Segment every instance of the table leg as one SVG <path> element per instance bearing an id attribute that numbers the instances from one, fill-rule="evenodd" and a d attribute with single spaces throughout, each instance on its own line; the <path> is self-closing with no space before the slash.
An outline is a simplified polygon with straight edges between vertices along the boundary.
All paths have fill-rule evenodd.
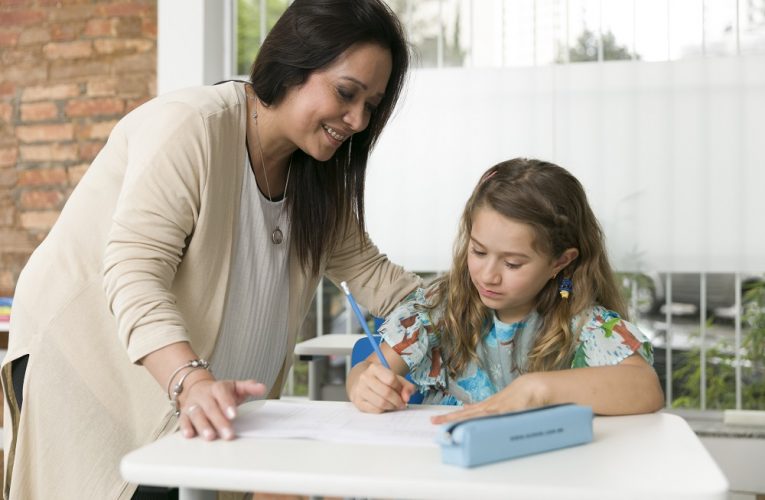
<path id="1" fill-rule="evenodd" d="M 179 490 L 179 500 L 217 500 L 217 491 L 195 489 L 191 488 L 185 488 L 181 487 Z"/>
<path id="2" fill-rule="evenodd" d="M 309 385 L 308 392 L 309 400 L 320 400 L 320 395 L 321 387 L 320 372 L 317 359 L 314 357 L 309 363 L 309 370 L 308 381 Z"/>

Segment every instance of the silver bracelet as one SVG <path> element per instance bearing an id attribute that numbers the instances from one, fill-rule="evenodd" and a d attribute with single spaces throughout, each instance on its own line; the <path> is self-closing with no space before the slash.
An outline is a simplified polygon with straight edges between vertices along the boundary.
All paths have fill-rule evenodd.
<path id="1" fill-rule="evenodd" d="M 197 359 L 191 360 L 177 368 L 171 375 L 169 378 L 167 386 L 167 395 L 169 400 L 171 396 L 171 392 L 172 382 L 179 372 L 187 368 L 197 367 L 201 367 L 209 370 L 209 362 L 201 358 Z"/>
<path id="2" fill-rule="evenodd" d="M 192 372 L 198 369 L 204 369 L 210 371 L 209 362 L 201 358 L 199 359 L 191 360 L 185 364 L 176 369 L 170 377 L 167 388 L 167 393 L 170 404 L 175 410 L 175 416 L 180 416 L 180 408 L 178 400 L 178 396 L 183 392 L 183 383 L 188 375 Z M 182 376 L 178 382 L 174 386 L 172 383 L 175 377 L 183 370 L 188 370 Z"/>
<path id="3" fill-rule="evenodd" d="M 175 416 L 178 417 L 180 414 L 180 404 L 178 400 L 179 396 L 183 390 L 183 384 L 187 376 L 196 370 L 207 369 L 201 366 L 196 366 L 194 367 L 190 367 L 182 376 L 178 382 L 174 387 L 170 399 L 170 403 L 173 407 Z"/>

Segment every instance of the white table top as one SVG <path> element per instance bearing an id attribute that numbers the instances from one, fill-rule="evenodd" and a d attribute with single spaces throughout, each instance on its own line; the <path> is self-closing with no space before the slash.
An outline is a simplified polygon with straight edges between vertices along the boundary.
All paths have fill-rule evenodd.
<path id="1" fill-rule="evenodd" d="M 364 337 L 364 334 L 326 334 L 295 344 L 294 354 L 305 356 L 330 355 L 351 355 L 353 347 L 356 341 Z"/>
<path id="2" fill-rule="evenodd" d="M 623 417 L 596 417 L 594 421 L 594 441 L 589 444 L 469 469 L 442 464 L 439 448 L 351 444 L 299 439 L 263 439 L 253 438 L 208 442 L 198 439 L 184 439 L 177 433 L 125 455 L 121 464 L 122 477 L 133 483 L 213 490 L 254 491 L 306 495 L 402 498 L 415 498 L 630 499 L 726 499 L 728 486 L 727 480 L 686 422 L 676 415 L 657 413 Z M 312 404 L 346 405 L 351 403 L 316 401 Z"/>

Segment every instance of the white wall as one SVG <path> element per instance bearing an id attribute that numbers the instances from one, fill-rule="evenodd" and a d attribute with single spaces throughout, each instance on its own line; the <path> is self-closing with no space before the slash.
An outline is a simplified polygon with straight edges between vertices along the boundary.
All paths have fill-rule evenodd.
<path id="1" fill-rule="evenodd" d="M 762 271 L 765 267 L 765 232 L 761 221 L 765 171 L 765 55 L 722 58 L 709 58 L 671 62 L 611 62 L 520 68 L 418 70 L 413 74 L 404 100 L 373 154 L 368 177 L 367 212 L 370 234 L 380 248 L 409 269 L 423 271 L 448 269 L 452 245 L 461 208 L 481 173 L 496 162 L 518 156 L 538 157 L 556 162 L 579 177 L 606 232 L 612 259 L 618 270 L 703 271 Z"/>
<path id="2" fill-rule="evenodd" d="M 229 77 L 231 73 L 231 62 L 234 56 L 230 48 L 232 38 L 229 34 L 231 29 L 231 5 L 229 1 L 191 0 L 158 0 L 158 49 L 157 90 L 159 95 L 172 90 L 191 86 L 211 84 Z"/>
<path id="3" fill-rule="evenodd" d="M 730 491 L 755 493 L 761 495 L 765 494 L 765 478 L 762 473 L 762 464 L 765 459 L 765 439 L 725 437 L 714 437 L 700 436 L 702 443 L 724 473 L 730 484 Z"/>

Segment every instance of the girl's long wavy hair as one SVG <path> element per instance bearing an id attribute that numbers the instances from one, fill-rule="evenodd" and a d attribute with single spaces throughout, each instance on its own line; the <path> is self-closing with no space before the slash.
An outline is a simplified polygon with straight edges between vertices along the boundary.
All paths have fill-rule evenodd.
<path id="1" fill-rule="evenodd" d="M 452 269 L 432 286 L 432 306 L 442 305 L 444 313 L 438 325 L 445 351 L 449 353 L 446 363 L 450 374 L 460 374 L 469 362 L 475 359 L 477 346 L 492 324 L 494 312 L 483 304 L 470 278 L 467 262 L 474 213 L 481 208 L 490 208 L 508 218 L 531 226 L 535 234 L 534 249 L 555 260 L 568 248 L 578 248 L 579 256 L 558 273 L 558 279 L 550 279 L 537 296 L 536 309 L 540 317 L 540 330 L 532 345 L 524 367 L 524 371 L 544 371 L 565 368 L 570 362 L 576 340 L 571 329 L 572 318 L 597 303 L 626 317 L 626 308 L 607 257 L 602 230 L 588 203 L 584 189 L 576 178 L 566 170 L 554 164 L 533 159 L 517 158 L 496 165 L 487 170 L 474 190 L 464 210 L 454 248 Z M 568 277 L 573 281 L 573 291 L 567 300 L 559 296 L 559 278 Z"/>
<path id="2" fill-rule="evenodd" d="M 341 145 L 330 160 L 321 163 L 299 149 L 292 156 L 292 178 L 285 196 L 292 223 L 292 241 L 303 268 L 314 275 L 318 273 L 323 256 L 334 247 L 350 224 L 358 226 L 361 244 L 365 233 L 364 206 L 365 175 L 369 154 L 390 117 L 403 88 L 410 61 L 410 52 L 403 28 L 393 11 L 381 0 L 294 0 L 275 24 L 265 39 L 252 67 L 250 81 L 256 95 L 267 106 L 279 106 L 289 89 L 303 84 L 312 73 L 330 65 L 349 48 L 359 43 L 373 43 L 389 50 L 392 58 L 392 70 L 382 99 L 370 119 L 368 126 Z"/>

